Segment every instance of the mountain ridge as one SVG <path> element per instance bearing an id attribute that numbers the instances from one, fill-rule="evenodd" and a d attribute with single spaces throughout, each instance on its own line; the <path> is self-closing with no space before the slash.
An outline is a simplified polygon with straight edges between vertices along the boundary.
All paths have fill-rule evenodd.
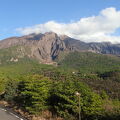
<path id="1" fill-rule="evenodd" d="M 65 51 L 69 52 L 67 53 L 76 51 L 81 52 L 90 52 L 102 54 L 110 54 L 119 56 L 120 54 L 120 44 L 114 44 L 107 42 L 97 43 L 91 42 L 93 43 L 86 43 L 82 41 L 75 39 L 69 37 L 65 35 L 57 35 L 56 33 L 50 32 L 48 32 L 44 34 L 32 34 L 20 37 L 13 37 L 5 39 L 1 41 L 0 42 L 0 50 L 9 48 L 17 46 L 21 46 L 22 47 L 21 52 L 22 53 L 24 48 L 24 50 L 25 54 L 30 58 L 34 58 L 38 60 L 41 63 L 53 63 L 56 58 L 58 57 L 60 52 L 67 52 Z M 26 53 L 26 48 L 28 52 Z"/>

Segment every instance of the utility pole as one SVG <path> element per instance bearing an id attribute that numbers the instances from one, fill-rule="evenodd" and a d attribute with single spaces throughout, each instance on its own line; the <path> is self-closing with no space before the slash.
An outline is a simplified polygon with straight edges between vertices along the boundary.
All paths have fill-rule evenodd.
<path id="1" fill-rule="evenodd" d="M 78 92 L 76 92 L 75 95 L 78 96 L 79 108 L 78 106 L 79 112 L 79 120 L 81 120 L 81 113 L 80 100 L 80 95 L 82 95 Z"/>

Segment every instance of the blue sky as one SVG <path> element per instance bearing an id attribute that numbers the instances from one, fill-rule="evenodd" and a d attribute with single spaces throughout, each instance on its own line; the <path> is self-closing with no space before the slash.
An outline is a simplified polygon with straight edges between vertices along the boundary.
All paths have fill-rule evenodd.
<path id="1" fill-rule="evenodd" d="M 22 28 L 30 26 L 33 26 L 37 24 L 43 24 L 49 21 L 55 21 L 58 23 L 68 23 L 72 22 L 77 21 L 84 17 L 85 18 L 93 16 L 97 16 L 101 10 L 112 7 L 116 8 L 116 10 L 120 11 L 120 0 L 0 0 L 0 39 L 3 39 L 12 36 L 21 35 L 21 33 L 17 32 L 16 31 L 17 28 Z M 117 30 L 117 35 L 118 37 L 119 33 Z"/>

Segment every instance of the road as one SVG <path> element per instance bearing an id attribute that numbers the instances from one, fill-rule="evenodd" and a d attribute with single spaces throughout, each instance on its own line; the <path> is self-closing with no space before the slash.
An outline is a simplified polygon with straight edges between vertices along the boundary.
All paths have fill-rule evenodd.
<path id="1" fill-rule="evenodd" d="M 1 108 L 0 109 L 0 120 L 26 120 L 22 118 L 15 114 L 11 112 L 6 110 L 7 109 Z"/>

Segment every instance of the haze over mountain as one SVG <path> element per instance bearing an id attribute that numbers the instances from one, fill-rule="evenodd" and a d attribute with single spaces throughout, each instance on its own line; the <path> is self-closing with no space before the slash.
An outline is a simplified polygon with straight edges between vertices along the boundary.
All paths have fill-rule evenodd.
<path id="1" fill-rule="evenodd" d="M 96 43 L 86 43 L 79 40 L 74 39 L 69 37 L 69 36 L 62 35 L 60 36 L 53 32 L 48 32 L 44 34 L 32 34 L 20 37 L 16 37 L 8 38 L 4 40 L 0 41 L 0 49 L 3 50 L 9 49 L 11 48 L 11 52 L 8 50 L 10 53 L 8 54 L 12 55 L 16 54 L 15 58 L 9 57 L 8 61 L 20 60 L 18 59 L 24 57 L 26 57 L 33 58 L 39 60 L 39 62 L 49 64 L 53 63 L 54 60 L 58 57 L 61 52 L 65 52 L 67 53 L 76 51 L 81 52 L 91 52 L 103 54 L 111 54 L 119 56 L 120 54 L 120 44 L 113 44 L 108 42 Z M 14 48 L 14 47 L 16 48 L 12 50 L 13 47 Z"/>

